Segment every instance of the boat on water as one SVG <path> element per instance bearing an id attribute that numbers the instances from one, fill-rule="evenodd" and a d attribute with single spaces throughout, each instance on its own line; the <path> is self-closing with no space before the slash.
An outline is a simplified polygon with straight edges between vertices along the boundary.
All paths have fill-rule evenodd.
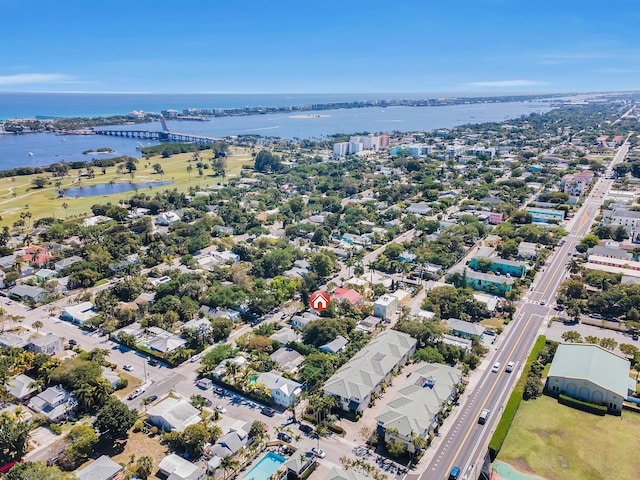
<path id="1" fill-rule="evenodd" d="M 26 154 L 30 157 L 34 155 L 33 152 L 29 152 Z"/>

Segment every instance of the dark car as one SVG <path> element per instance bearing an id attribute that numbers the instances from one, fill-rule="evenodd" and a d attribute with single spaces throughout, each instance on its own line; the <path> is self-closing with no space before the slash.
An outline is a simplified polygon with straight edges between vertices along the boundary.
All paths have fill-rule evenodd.
<path id="1" fill-rule="evenodd" d="M 273 408 L 267 407 L 265 407 L 261 409 L 261 413 L 264 415 L 271 417 L 273 417 L 276 413 L 276 412 Z"/>
<path id="2" fill-rule="evenodd" d="M 71 345 L 76 346 L 78 343 L 75 339 L 71 339 L 68 341 L 69 345 Z"/>
<path id="3" fill-rule="evenodd" d="M 150 359 L 148 362 L 149 365 L 152 366 L 157 366 L 159 365 L 159 361 L 155 359 Z"/>
<path id="4" fill-rule="evenodd" d="M 157 400 L 158 398 L 158 396 L 156 395 L 151 395 L 145 399 L 146 403 L 151 403 Z"/>
<path id="5" fill-rule="evenodd" d="M 632 339 L 635 341 L 637 341 L 639 338 L 638 334 L 636 333 L 635 332 L 632 336 Z"/>
<path id="6" fill-rule="evenodd" d="M 299 425 L 299 430 L 306 434 L 309 434 L 313 432 L 313 428 L 309 425 L 300 423 L 302 424 Z"/>
<path id="7" fill-rule="evenodd" d="M 292 437 L 286 433 L 284 432 L 279 432 L 277 436 L 278 439 L 286 442 L 289 443 L 292 441 Z"/>

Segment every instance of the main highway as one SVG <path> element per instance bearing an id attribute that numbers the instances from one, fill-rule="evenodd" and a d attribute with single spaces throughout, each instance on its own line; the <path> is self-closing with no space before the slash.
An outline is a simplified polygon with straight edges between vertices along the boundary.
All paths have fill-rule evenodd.
<path id="1" fill-rule="evenodd" d="M 598 179 L 582 206 L 567 224 L 568 234 L 564 242 L 550 257 L 529 290 L 518 303 L 514 319 L 505 329 L 494 345 L 494 350 L 487 355 L 489 363 L 482 363 L 484 371 L 479 378 L 472 379 L 460 403 L 461 411 L 451 417 L 452 424 L 442 429 L 446 433 L 437 440 L 430 462 L 422 474 L 408 475 L 408 480 L 435 480 L 446 479 L 453 466 L 459 466 L 462 472 L 460 478 L 468 480 L 478 478 L 482 460 L 505 405 L 518 379 L 523 373 L 523 366 L 537 337 L 544 329 L 552 312 L 551 306 L 558 287 L 567 277 L 567 264 L 574 249 L 584 235 L 588 233 L 593 222 L 613 181 L 610 177 L 613 167 L 624 159 L 629 149 L 629 144 L 625 142 L 612 161 L 604 177 Z M 490 410 L 489 420 L 483 426 L 478 423 L 480 412 L 485 408 Z M 516 369 L 511 373 L 505 372 L 505 364 L 516 361 Z M 501 363 L 498 372 L 492 372 L 491 365 Z"/>

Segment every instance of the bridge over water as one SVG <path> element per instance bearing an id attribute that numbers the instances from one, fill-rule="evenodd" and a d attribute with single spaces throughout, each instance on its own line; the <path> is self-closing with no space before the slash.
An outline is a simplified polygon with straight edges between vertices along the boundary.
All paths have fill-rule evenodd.
<path id="1" fill-rule="evenodd" d="M 157 140 L 161 142 L 178 142 L 202 144 L 212 144 L 219 140 L 213 137 L 185 133 L 173 132 L 169 130 L 163 117 L 161 117 L 162 131 L 134 130 L 109 130 L 97 129 L 93 131 L 99 135 L 126 137 L 131 138 Z"/>

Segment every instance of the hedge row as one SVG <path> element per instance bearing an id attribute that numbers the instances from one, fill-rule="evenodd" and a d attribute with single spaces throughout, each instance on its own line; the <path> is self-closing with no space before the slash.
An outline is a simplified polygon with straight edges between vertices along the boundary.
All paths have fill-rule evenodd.
<path id="1" fill-rule="evenodd" d="M 492 461 L 496 458 L 503 444 L 523 397 L 525 383 L 531 366 L 537 359 L 545 345 L 546 341 L 546 337 L 541 334 L 537 339 L 529 356 L 523 368 L 523 372 L 516 385 L 506 405 L 499 423 L 489 444 L 490 457 Z"/>
<path id="2" fill-rule="evenodd" d="M 608 410 L 605 405 L 599 405 L 587 402 L 572 398 L 564 394 L 559 394 L 558 398 L 558 402 L 563 405 L 566 405 L 580 410 L 585 412 L 590 413 L 597 415 L 604 416 Z"/>

